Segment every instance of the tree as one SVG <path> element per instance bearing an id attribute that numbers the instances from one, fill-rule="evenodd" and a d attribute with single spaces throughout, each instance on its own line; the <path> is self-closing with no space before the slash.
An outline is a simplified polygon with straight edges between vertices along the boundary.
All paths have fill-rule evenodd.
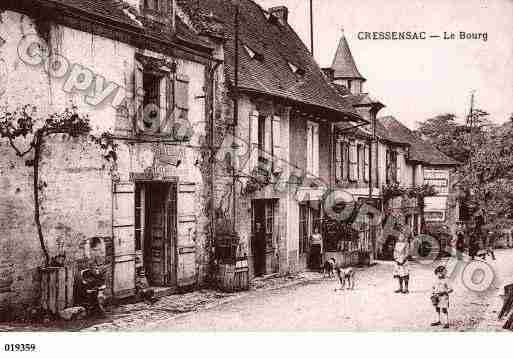
<path id="1" fill-rule="evenodd" d="M 117 157 L 115 150 L 117 146 L 111 134 L 104 132 L 99 135 L 93 135 L 88 116 L 79 115 L 76 108 L 65 109 L 63 113 L 56 113 L 44 118 L 37 118 L 37 110 L 35 106 L 26 105 L 11 112 L 5 109 L 0 110 L 0 139 L 6 139 L 18 157 L 25 158 L 31 154 L 34 156 L 30 159 L 26 160 L 25 165 L 33 168 L 34 219 L 41 248 L 45 258 L 45 264 L 48 265 L 50 261 L 50 256 L 46 247 L 40 220 L 40 192 L 48 185 L 40 179 L 40 167 L 42 152 L 46 142 L 51 138 L 61 135 L 63 140 L 80 137 L 86 137 L 99 147 L 107 161 L 116 161 Z"/>
<path id="2" fill-rule="evenodd" d="M 461 124 L 456 121 L 457 117 L 452 113 L 442 114 L 418 123 L 418 128 L 417 132 L 424 138 L 431 142 L 438 150 L 450 157 L 462 163 L 466 163 L 469 160 L 472 149 L 481 145 L 485 142 L 486 133 L 492 126 L 488 118 L 489 114 L 482 110 L 477 109 L 473 111 L 472 123 L 469 118 L 465 124 Z"/>
<path id="3" fill-rule="evenodd" d="M 513 218 L 513 145 L 511 141 L 513 137 L 513 123 L 509 122 L 499 126 L 490 126 L 485 134 L 483 142 L 473 148 L 472 160 L 461 167 L 458 172 L 461 179 L 459 184 L 464 193 L 468 193 L 465 199 L 470 208 L 482 208 L 487 216 L 487 223 L 498 223 Z"/>

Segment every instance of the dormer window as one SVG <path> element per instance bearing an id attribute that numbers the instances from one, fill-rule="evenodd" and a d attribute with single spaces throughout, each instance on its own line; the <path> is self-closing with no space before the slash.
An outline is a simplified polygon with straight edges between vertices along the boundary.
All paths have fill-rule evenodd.
<path id="1" fill-rule="evenodd" d="M 156 13 L 164 15 L 172 11 L 172 0 L 144 0 L 142 4 L 143 9 L 142 10 L 149 13 Z"/>
<path id="2" fill-rule="evenodd" d="M 253 50 L 253 49 L 246 45 L 243 45 L 244 48 L 251 59 L 254 59 L 258 61 L 263 61 L 263 55 Z"/>
<path id="3" fill-rule="evenodd" d="M 289 62 L 288 65 L 292 72 L 297 75 L 302 76 L 304 76 L 306 72 L 302 69 L 295 65 Z"/>

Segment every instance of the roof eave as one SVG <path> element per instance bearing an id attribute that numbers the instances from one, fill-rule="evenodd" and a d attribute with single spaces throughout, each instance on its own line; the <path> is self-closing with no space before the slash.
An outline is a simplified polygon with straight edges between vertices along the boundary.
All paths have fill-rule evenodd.
<path id="1" fill-rule="evenodd" d="M 345 122 L 353 122 L 355 121 L 360 123 L 369 124 L 370 122 L 364 119 L 364 118 L 357 114 L 348 110 L 347 112 L 343 112 L 335 109 L 321 106 L 315 104 L 298 101 L 289 97 L 272 94 L 265 92 L 249 88 L 239 87 L 239 92 L 241 93 L 254 94 L 272 97 L 287 102 L 295 104 L 301 106 L 306 106 L 314 108 L 319 111 L 331 115 L 326 118 L 326 121 L 330 123 Z M 344 119 L 338 119 L 340 115 Z M 335 117 L 336 119 L 332 119 L 331 117 Z"/>

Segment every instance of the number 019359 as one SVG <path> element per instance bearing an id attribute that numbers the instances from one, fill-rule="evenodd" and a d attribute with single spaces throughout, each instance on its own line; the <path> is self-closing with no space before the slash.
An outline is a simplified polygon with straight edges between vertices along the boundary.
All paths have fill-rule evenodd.
<path id="1" fill-rule="evenodd" d="M 36 351 L 36 345 L 34 344 L 5 344 L 4 347 L 4 351 L 9 352 L 29 352 Z"/>

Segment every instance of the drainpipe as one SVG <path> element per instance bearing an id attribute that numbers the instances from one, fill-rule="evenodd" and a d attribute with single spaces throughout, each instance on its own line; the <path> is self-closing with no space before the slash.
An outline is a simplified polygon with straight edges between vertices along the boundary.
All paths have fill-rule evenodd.
<path id="1" fill-rule="evenodd" d="M 210 175 L 210 181 L 209 185 L 210 189 L 211 203 L 209 216 L 210 224 L 210 241 L 208 241 L 207 247 L 209 258 L 208 257 L 209 263 L 212 263 L 212 250 L 215 238 L 215 192 L 215 158 L 216 150 L 214 147 L 214 133 L 215 127 L 214 123 L 215 105 L 215 96 L 216 80 L 215 74 L 222 61 L 215 61 L 213 64 L 211 63 L 208 70 L 208 80 L 210 83 L 210 92 L 208 98 L 210 102 L 208 111 L 209 129 L 208 143 Z M 214 273 L 210 265 L 209 265 L 209 273 Z"/>

